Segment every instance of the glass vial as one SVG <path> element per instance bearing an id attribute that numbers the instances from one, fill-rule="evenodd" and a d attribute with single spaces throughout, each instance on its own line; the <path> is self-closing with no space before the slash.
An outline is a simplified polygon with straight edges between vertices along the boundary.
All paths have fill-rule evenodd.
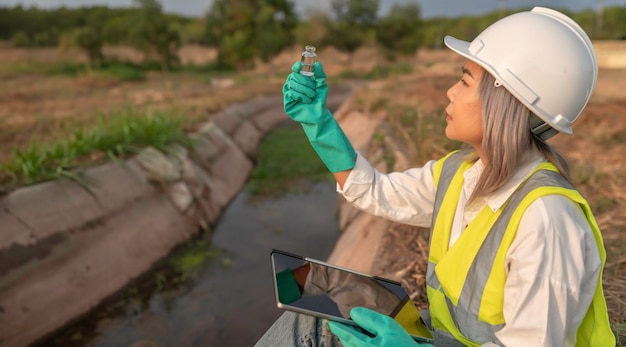
<path id="1" fill-rule="evenodd" d="M 303 52 L 301 57 L 302 67 L 300 73 L 306 76 L 314 76 L 313 70 L 314 68 L 314 64 L 316 60 L 316 47 L 311 45 L 307 45 L 304 52 Z"/>

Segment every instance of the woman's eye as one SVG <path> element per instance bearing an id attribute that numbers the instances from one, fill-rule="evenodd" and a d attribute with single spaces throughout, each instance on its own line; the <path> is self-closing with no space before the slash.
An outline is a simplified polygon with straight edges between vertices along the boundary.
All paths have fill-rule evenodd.
<path id="1" fill-rule="evenodd" d="M 460 81 L 462 84 L 467 86 L 468 85 L 464 79 L 462 78 Z"/>

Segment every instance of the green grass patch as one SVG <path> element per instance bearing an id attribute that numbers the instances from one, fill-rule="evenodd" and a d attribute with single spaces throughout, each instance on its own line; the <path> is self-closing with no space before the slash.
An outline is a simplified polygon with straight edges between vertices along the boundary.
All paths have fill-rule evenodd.
<path id="1" fill-rule="evenodd" d="M 232 261 L 222 249 L 216 248 L 211 244 L 210 240 L 200 239 L 184 244 L 180 249 L 176 250 L 172 256 L 167 259 L 166 270 L 156 274 L 155 281 L 157 284 L 157 290 L 161 291 L 174 285 L 183 285 L 195 279 L 199 272 L 203 269 L 213 260 L 219 259 L 221 266 L 226 267 L 230 266 Z"/>
<path id="2" fill-rule="evenodd" d="M 367 80 L 377 80 L 386 78 L 391 75 L 404 74 L 409 74 L 412 70 L 412 66 L 407 63 L 396 63 L 398 64 L 384 65 L 377 65 L 364 76 Z"/>
<path id="3" fill-rule="evenodd" d="M 96 65 L 90 67 L 87 63 L 81 62 L 60 60 L 48 62 L 28 61 L 29 60 L 0 65 L 0 76 L 8 77 L 17 76 L 25 74 L 40 74 L 50 76 L 58 76 L 75 77 L 83 75 L 87 75 L 99 78 L 113 78 L 122 81 L 132 81 L 145 80 L 147 71 L 162 71 L 162 67 L 159 61 L 153 60 L 147 60 L 140 62 L 135 62 L 125 61 L 109 57 L 103 61 Z M 171 73 L 182 73 L 203 74 L 210 73 L 217 76 L 233 74 L 235 70 L 234 67 L 216 62 L 204 64 L 189 64 L 177 66 L 168 71 Z"/>
<path id="4" fill-rule="evenodd" d="M 407 74 L 411 73 L 413 69 L 413 66 L 407 63 L 397 63 L 395 64 L 377 65 L 373 67 L 370 71 L 363 73 L 359 72 L 349 69 L 344 70 L 338 75 L 338 79 L 356 79 L 375 80 L 379 80 L 384 79 L 392 75 Z"/>
<path id="5" fill-rule="evenodd" d="M 146 79 L 146 74 L 144 70 L 125 64 L 109 64 L 111 65 L 106 65 L 98 69 L 91 70 L 91 72 L 95 77 L 112 79 L 122 81 L 141 81 Z"/>
<path id="6" fill-rule="evenodd" d="M 98 154 L 114 159 L 137 152 L 148 145 L 161 150 L 167 150 L 167 146 L 174 143 L 189 146 L 192 140 L 188 137 L 183 128 L 184 122 L 183 118 L 166 112 L 154 112 L 142 111 L 132 108 L 125 111 L 100 116 L 99 125 L 89 128 L 79 128 L 73 131 L 70 137 L 51 143 L 33 143 L 25 150 L 15 152 L 13 158 L 3 165 L 14 185 L 29 184 L 41 181 L 63 177 L 78 178 L 73 171 L 79 164 L 89 160 L 89 157 Z"/>
<path id="7" fill-rule="evenodd" d="M 40 74 L 52 76 L 65 76 L 74 77 L 85 71 L 85 64 L 76 62 L 61 61 L 47 62 L 22 61 L 16 63 L 0 64 L 0 76 L 7 76 L 5 77 L 18 76 L 24 74 Z"/>
<path id="8" fill-rule="evenodd" d="M 337 79 L 354 79 L 363 78 L 363 74 L 359 74 L 355 71 L 351 69 L 345 69 L 338 74 Z"/>
<path id="9" fill-rule="evenodd" d="M 182 65 L 174 70 L 177 71 L 193 73 L 202 74 L 208 73 L 229 74 L 233 74 L 236 70 L 234 66 L 225 64 L 220 62 L 212 62 L 204 64 L 195 64 L 193 63 Z"/>
<path id="10" fill-rule="evenodd" d="M 145 71 L 150 70 L 142 66 L 134 64 L 111 61 L 112 62 L 105 62 L 99 66 L 90 68 L 86 63 L 60 61 L 56 62 L 49 62 L 45 63 L 41 62 L 24 61 L 17 63 L 0 65 L 0 76 L 16 76 L 24 74 L 40 74 L 50 76 L 57 76 L 76 77 L 86 75 L 98 78 L 105 78 L 123 81 L 132 81 L 145 80 L 146 76 Z"/>
<path id="11" fill-rule="evenodd" d="M 280 126 L 269 132 L 259 145 L 256 165 L 247 184 L 247 188 L 252 195 L 277 196 L 287 192 L 296 192 L 308 189 L 306 182 L 315 181 L 331 181 L 333 177 L 312 148 L 301 128 L 298 124 L 294 123 L 284 126 Z"/>

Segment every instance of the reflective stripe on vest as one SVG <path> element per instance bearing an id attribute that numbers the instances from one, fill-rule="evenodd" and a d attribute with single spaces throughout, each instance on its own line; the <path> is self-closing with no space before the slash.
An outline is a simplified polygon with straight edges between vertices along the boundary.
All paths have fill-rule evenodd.
<path id="1" fill-rule="evenodd" d="M 541 163 L 500 209 L 494 213 L 486 206 L 467 227 L 453 246 L 448 249 L 451 226 L 463 183 L 463 174 L 472 164 L 465 161 L 463 152 L 455 152 L 436 163 L 434 170 L 437 189 L 430 242 L 429 264 L 427 270 L 427 288 L 433 327 L 438 330 L 447 332 L 466 345 L 477 346 L 485 342 L 498 342 L 494 334 L 504 326 L 504 318 L 502 313 L 503 299 L 503 289 L 506 278 L 504 263 L 507 251 L 515 236 L 521 217 L 528 206 L 539 197 L 551 194 L 559 194 L 569 197 L 580 206 L 592 226 L 603 264 L 605 260 L 605 253 L 601 236 L 588 204 L 558 172 L 552 163 Z M 602 290 L 600 274 L 594 300 L 578 332 L 578 345 L 606 346 L 615 341 L 608 322 L 608 315 Z"/>

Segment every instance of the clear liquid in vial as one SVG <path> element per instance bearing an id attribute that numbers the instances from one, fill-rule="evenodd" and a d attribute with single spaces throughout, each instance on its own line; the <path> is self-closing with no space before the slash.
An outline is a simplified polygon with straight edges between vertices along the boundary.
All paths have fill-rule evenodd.
<path id="1" fill-rule="evenodd" d="M 315 54 L 316 48 L 313 46 L 307 45 L 304 52 L 302 54 L 301 59 L 302 67 L 300 73 L 306 76 L 314 76 L 313 70 L 314 68 L 314 64 L 316 60 L 316 52 Z"/>

